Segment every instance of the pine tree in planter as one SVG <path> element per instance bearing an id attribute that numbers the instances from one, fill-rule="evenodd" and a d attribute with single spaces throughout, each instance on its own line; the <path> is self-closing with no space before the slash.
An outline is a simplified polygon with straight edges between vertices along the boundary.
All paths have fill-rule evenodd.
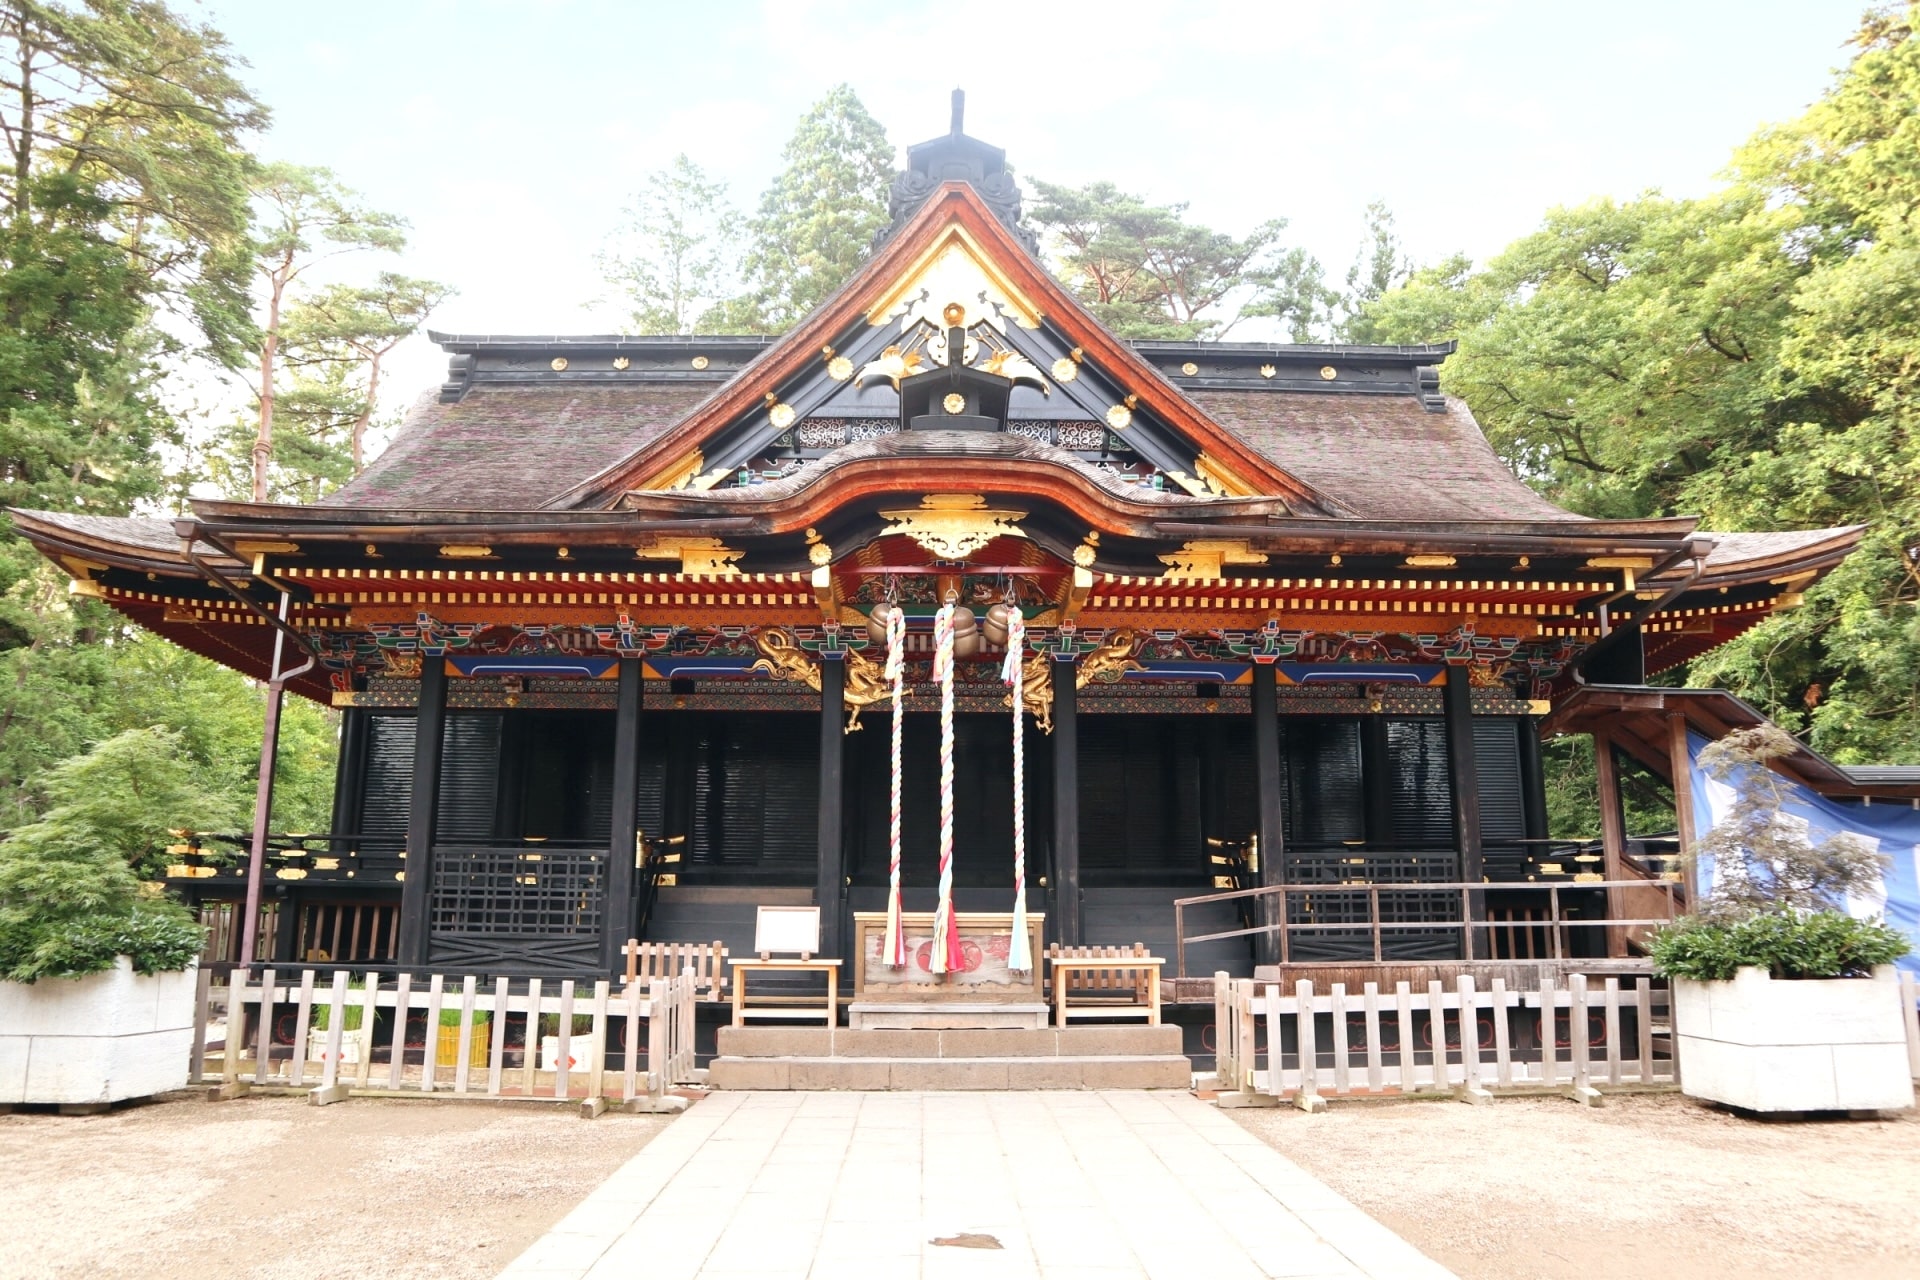
<path id="1" fill-rule="evenodd" d="M 1795 750 L 1797 743 L 1775 725 L 1765 724 L 1729 734 L 1700 753 L 1701 769 L 1732 787 L 1735 803 L 1693 851 L 1696 862 L 1710 861 L 1714 882 L 1696 914 L 1657 934 L 1651 948 L 1656 970 L 1673 979 L 1675 1030 L 1684 1093 L 1753 1111 L 1878 1110 L 1912 1107 L 1914 1101 L 1893 962 L 1909 950 L 1906 937 L 1880 923 L 1856 920 L 1842 910 L 1849 895 L 1878 896 L 1887 860 L 1850 833 L 1837 833 L 1816 844 L 1805 822 L 1785 811 L 1786 784 L 1767 764 Z"/>
<path id="2" fill-rule="evenodd" d="M 50 770 L 43 783 L 51 805 L 41 820 L 18 830 L 0 846 L 0 1103 L 100 1104 L 181 1087 L 186 1082 L 196 961 L 205 932 L 148 879 L 163 858 L 170 825 L 221 825 L 236 818 L 231 805 L 201 787 L 193 775 L 195 766 L 176 733 L 152 729 L 128 731 Z"/>

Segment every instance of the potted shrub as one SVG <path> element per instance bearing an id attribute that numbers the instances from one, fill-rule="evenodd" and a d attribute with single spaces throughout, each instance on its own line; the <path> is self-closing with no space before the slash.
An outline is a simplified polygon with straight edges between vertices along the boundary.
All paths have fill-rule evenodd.
<path id="1" fill-rule="evenodd" d="M 1734 790 L 1732 807 L 1692 852 L 1697 864 L 1710 864 L 1712 885 L 1692 915 L 1655 935 L 1651 948 L 1655 970 L 1673 979 L 1674 1023 L 1683 1093 L 1756 1112 L 1836 1110 L 1871 1111 L 1912 1107 L 1914 1101 L 1893 962 L 1909 950 L 1907 937 L 1877 921 L 1856 919 L 1842 910 L 1849 898 L 1877 899 L 1887 860 L 1857 837 L 1843 831 L 1816 843 L 1805 821 L 1785 811 L 1786 785 L 1767 765 L 1797 745 L 1782 729 L 1765 724 L 1731 733 L 1700 753 L 1702 769 Z"/>
<path id="2" fill-rule="evenodd" d="M 176 733 L 134 729 L 50 770 L 42 782 L 49 805 L 41 819 L 16 831 L 0 847 L 0 1104 L 40 1103 L 90 1107 L 185 1086 L 188 1069 L 197 960 L 205 931 L 152 880 L 165 856 L 168 822 L 230 820 L 233 815 L 194 782 L 191 762 Z"/>

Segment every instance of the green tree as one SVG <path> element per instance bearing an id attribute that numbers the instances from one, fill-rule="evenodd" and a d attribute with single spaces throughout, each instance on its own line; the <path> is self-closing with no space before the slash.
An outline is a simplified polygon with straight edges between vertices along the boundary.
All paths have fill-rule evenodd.
<path id="1" fill-rule="evenodd" d="M 1413 268 L 1396 233 L 1394 216 L 1384 202 L 1374 201 L 1367 205 L 1365 214 L 1366 232 L 1362 246 L 1346 276 L 1346 289 L 1339 299 L 1343 317 L 1335 327 L 1335 337 L 1344 342 L 1371 344 L 1382 341 L 1368 310 L 1389 292 L 1407 280 Z"/>
<path id="2" fill-rule="evenodd" d="M 1920 311 L 1920 52 L 1914 10 L 1881 9 L 1864 19 L 1853 61 L 1803 117 L 1762 131 L 1736 153 L 1725 189 L 1697 200 L 1598 201 L 1549 213 L 1542 228 L 1474 271 L 1459 259 L 1414 277 L 1363 310 L 1385 341 L 1457 337 L 1461 349 L 1446 367 L 1447 386 L 1470 404 L 1517 472 L 1569 508 L 1593 515 L 1701 514 L 1708 528 L 1757 531 L 1867 523 L 1862 549 L 1806 593 L 1804 603 L 1691 664 L 1689 681 L 1733 688 L 1840 761 L 1920 759 Z"/>
<path id="3" fill-rule="evenodd" d="M 250 492 L 253 502 L 269 502 L 273 492 L 274 434 L 280 351 L 292 286 L 319 262 L 347 253 L 369 251 L 399 252 L 406 245 L 402 218 L 368 208 L 326 168 L 276 164 L 262 167 L 252 188 L 256 207 L 254 246 L 256 269 L 264 290 L 260 343 L 257 353 L 255 436 L 249 451 Z M 300 458 L 288 459 L 313 468 L 325 455 L 324 441 L 308 434 Z"/>
<path id="4" fill-rule="evenodd" d="M 728 199 L 725 185 L 713 181 L 683 153 L 668 168 L 653 172 L 625 211 L 623 222 L 597 260 L 604 277 L 630 311 L 624 329 L 633 334 L 686 334 L 718 332 L 717 323 L 754 325 L 755 317 L 741 311 L 742 221 Z"/>
<path id="5" fill-rule="evenodd" d="M 29 982 L 44 976 L 76 976 L 108 967 L 116 954 L 131 951 L 139 968 L 180 968 L 197 952 L 200 936 L 179 907 L 141 892 L 141 884 L 161 874 L 171 824 L 204 828 L 230 824 L 237 815 L 226 798 L 202 786 L 176 732 L 157 727 L 126 731 L 48 771 L 44 780 L 50 804 L 41 819 L 14 832 L 0 847 L 0 978 Z"/>
<path id="6" fill-rule="evenodd" d="M 783 169 L 765 193 L 748 225 L 749 247 L 744 263 L 752 306 L 739 302 L 713 315 L 714 326 L 737 332 L 782 332 L 841 287 L 867 259 L 876 236 L 888 225 L 887 193 L 895 170 L 895 148 L 849 86 L 841 83 L 805 112 L 782 154 Z"/>
<path id="7" fill-rule="evenodd" d="M 1037 201 L 1030 215 L 1057 259 L 1056 272 L 1101 322 L 1123 338 L 1187 340 L 1221 336 L 1245 314 L 1281 317 L 1296 334 L 1310 330 L 1324 311 L 1320 267 L 1304 251 L 1279 249 L 1284 220 L 1265 222 L 1241 238 L 1187 220 L 1185 204 L 1155 205 L 1102 180 L 1075 189 L 1036 180 Z"/>

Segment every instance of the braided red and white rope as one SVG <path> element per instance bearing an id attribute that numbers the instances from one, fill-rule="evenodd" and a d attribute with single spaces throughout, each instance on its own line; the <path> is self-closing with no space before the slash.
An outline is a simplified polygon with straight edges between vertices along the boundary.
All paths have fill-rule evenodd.
<path id="1" fill-rule="evenodd" d="M 892 967 L 902 967 L 908 960 L 901 920 L 902 804 L 903 776 L 903 707 L 905 660 L 905 619 L 903 611 L 894 605 L 887 619 L 887 657 L 884 673 L 890 681 L 893 713 L 891 731 L 890 855 L 890 882 L 886 924 L 882 948 L 882 963 Z"/>
<path id="2" fill-rule="evenodd" d="M 1007 625 L 1007 650 L 1002 670 L 1003 680 L 1011 687 L 1012 719 L 1014 875 L 1016 890 L 1008 963 L 1010 971 L 1031 972 L 1033 964 L 1028 935 L 1026 897 L 1026 866 L 1024 799 L 1024 712 L 1023 667 L 1026 628 L 1023 614 L 1016 608 L 1011 610 Z"/>
<path id="3" fill-rule="evenodd" d="M 936 646 L 932 672 L 940 684 L 940 772 L 939 885 L 930 968 L 935 975 L 964 969 L 964 955 L 953 919 L 952 899 L 954 827 L 954 709 L 955 651 L 954 607 L 951 603 L 942 606 L 935 617 Z"/>

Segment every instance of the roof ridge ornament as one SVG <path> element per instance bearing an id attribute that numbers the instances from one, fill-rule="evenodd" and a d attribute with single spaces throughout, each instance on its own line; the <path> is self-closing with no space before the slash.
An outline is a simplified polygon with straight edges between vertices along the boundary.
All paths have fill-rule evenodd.
<path id="1" fill-rule="evenodd" d="M 907 169 L 897 174 L 889 190 L 889 225 L 875 238 L 876 249 L 894 236 L 945 181 L 965 181 L 978 192 L 994 215 L 1029 253 L 1039 256 L 1037 233 L 1022 223 L 1022 193 L 1006 165 L 1005 151 L 964 133 L 965 90 L 953 89 L 949 134 L 907 147 Z"/>

